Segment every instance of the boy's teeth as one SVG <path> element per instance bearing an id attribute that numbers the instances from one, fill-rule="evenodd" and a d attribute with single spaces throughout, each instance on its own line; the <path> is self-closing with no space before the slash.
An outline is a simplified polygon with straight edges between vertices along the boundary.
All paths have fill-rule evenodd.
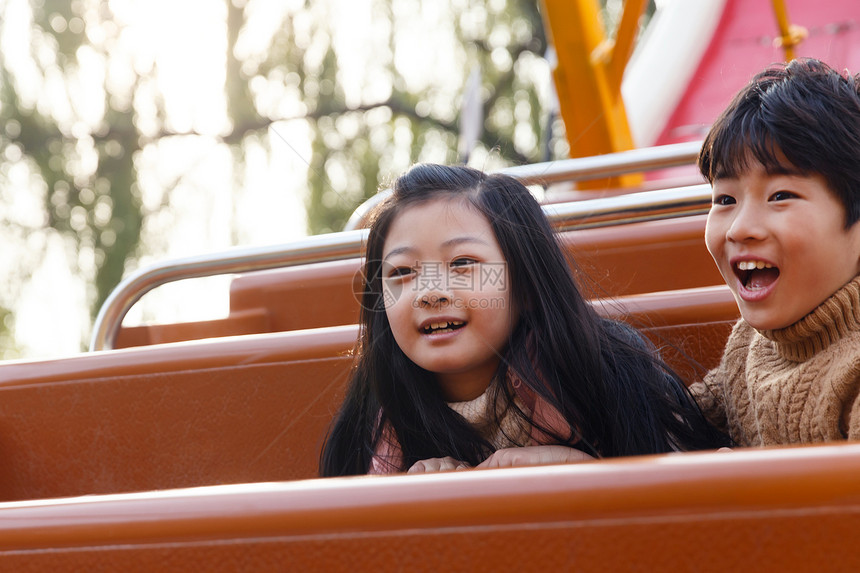
<path id="1" fill-rule="evenodd" d="M 772 268 L 774 266 L 770 264 L 763 261 L 742 261 L 737 264 L 739 270 L 748 271 L 759 269 Z"/>

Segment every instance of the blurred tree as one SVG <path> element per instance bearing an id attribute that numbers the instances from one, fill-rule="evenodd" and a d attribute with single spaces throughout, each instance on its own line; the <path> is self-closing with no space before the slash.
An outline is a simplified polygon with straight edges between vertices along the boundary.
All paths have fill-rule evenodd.
<path id="1" fill-rule="evenodd" d="M 548 127 L 549 69 L 543 58 L 547 47 L 536 0 L 502 0 L 494 2 L 463 0 L 446 3 L 430 0 L 374 0 L 370 27 L 388 53 L 379 53 L 363 64 L 369 85 L 359 85 L 358 93 L 345 91 L 341 61 L 344 55 L 332 41 L 327 44 L 322 58 L 312 56 L 317 44 L 298 41 L 288 16 L 259 73 L 270 79 L 274 70 L 283 70 L 277 77 L 293 75 L 306 106 L 313 142 L 309 164 L 308 229 L 311 234 L 340 230 L 354 208 L 412 162 L 424 160 L 456 162 L 462 159 L 457 152 L 463 90 L 472 69 L 481 71 L 476 97 L 481 101 L 478 140 L 468 150 L 473 162 L 483 167 L 533 162 L 542 159 L 540 144 Z M 427 58 L 437 50 L 450 50 L 455 67 L 446 67 L 442 58 Z M 564 155 L 563 131 L 557 128 L 553 156 Z M 427 31 L 440 11 L 446 21 Z M 332 30 L 316 29 L 316 34 L 331 35 Z M 415 73 L 425 75 L 424 81 L 414 79 Z M 401 54 L 415 54 L 414 60 Z"/>
<path id="2" fill-rule="evenodd" d="M 24 225 L 27 235 L 39 232 L 43 227 L 57 231 L 71 241 L 73 262 L 95 286 L 94 306 L 100 304 L 122 276 L 126 262 L 138 248 L 142 216 L 133 158 L 140 144 L 133 120 L 134 112 L 128 98 L 120 99 L 104 86 L 91 86 L 85 92 L 74 93 L 70 87 L 81 80 L 81 68 L 107 58 L 109 37 L 100 45 L 88 38 L 87 27 L 101 25 L 108 15 L 107 4 L 85 21 L 84 3 L 53 0 L 33 3 L 28 14 L 23 3 L 8 2 L 2 5 L 4 48 L 0 52 L 0 119 L 4 128 L 0 135 L 0 149 L 3 153 L 4 205 L 14 204 L 18 198 L 6 196 L 14 192 L 15 177 L 25 171 L 25 189 L 42 198 L 43 217 Z M 29 276 L 40 259 L 31 252 L 21 262 Z M 12 28 L 22 22 L 30 20 L 30 26 L 13 33 Z M 100 102 L 85 101 L 101 87 Z M 100 119 L 91 118 L 93 106 L 102 107 Z M 13 226 L 21 223 L 8 214 L 3 223 Z"/>
<path id="3" fill-rule="evenodd" d="M 459 162 L 465 158 L 478 168 L 490 169 L 566 156 L 563 126 L 552 114 L 552 90 L 545 38 L 537 0 L 233 0 L 199 2 L 200 18 L 178 24 L 189 46 L 204 41 L 197 27 L 223 25 L 221 48 L 207 55 L 223 69 L 222 111 L 212 111 L 209 128 L 196 121 L 180 121 L 170 102 L 164 62 L 153 55 L 129 55 L 137 10 L 161 10 L 164 24 L 171 18 L 171 3 L 137 3 L 127 0 L 0 0 L 0 206 L 38 201 L 38 213 L 22 208 L 0 210 L 0 223 L 6 238 L 20 238 L 26 255 L 0 265 L 9 282 L 0 293 L 0 306 L 12 308 L 17 292 L 12 282 L 36 270 L 52 234 L 64 237 L 70 268 L 88 285 L 87 300 L 93 316 L 113 288 L 142 255 L 163 252 L 175 190 L 192 174 L 194 164 L 170 177 L 152 156 L 169 155 L 174 145 L 212 142 L 227 152 L 234 191 L 250 185 L 249 156 L 262 147 L 274 159 L 273 147 L 284 143 L 307 165 L 306 197 L 307 231 L 312 234 L 340 230 L 353 209 L 415 161 Z M 288 128 L 302 124 L 310 144 L 298 143 Z M 468 120 L 475 141 L 459 142 L 462 120 Z M 464 97 L 471 101 L 476 118 L 460 118 Z M 243 242 L 243 231 L 234 227 L 230 242 Z"/>

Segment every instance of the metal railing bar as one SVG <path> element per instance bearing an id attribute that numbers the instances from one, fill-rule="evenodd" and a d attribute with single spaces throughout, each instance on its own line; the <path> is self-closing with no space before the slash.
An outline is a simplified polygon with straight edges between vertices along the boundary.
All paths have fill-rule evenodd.
<path id="1" fill-rule="evenodd" d="M 696 141 L 629 150 L 596 156 L 560 160 L 505 168 L 498 171 L 516 178 L 526 185 L 537 184 L 545 184 L 610 177 L 630 173 L 661 169 L 695 163 L 702 145 L 702 141 Z"/>
<path id="2" fill-rule="evenodd" d="M 702 141 L 696 141 L 630 150 L 597 156 L 567 159 L 506 168 L 497 171 L 516 178 L 526 185 L 538 184 L 543 185 L 571 181 L 586 180 L 687 165 L 695 162 L 702 145 Z M 355 230 L 368 212 L 390 194 L 390 190 L 383 190 L 371 197 L 354 210 L 343 230 Z"/>
<path id="3" fill-rule="evenodd" d="M 367 229 L 313 236 L 288 243 L 261 247 L 235 248 L 224 251 L 165 261 L 137 271 L 122 281 L 111 293 L 102 306 L 95 322 L 89 350 L 94 351 L 113 348 L 123 319 L 132 306 L 151 290 L 173 281 L 217 275 L 255 271 L 351 258 L 359 255 L 361 246 L 367 235 Z"/>
<path id="4" fill-rule="evenodd" d="M 312 236 L 285 244 L 250 248 L 235 248 L 220 252 L 162 262 L 137 271 L 123 280 L 105 301 L 95 322 L 90 347 L 91 351 L 113 349 L 123 319 L 129 309 L 148 292 L 161 285 L 178 280 L 293 266 L 312 263 L 347 259 L 360 256 L 362 247 L 367 237 L 367 229 Z M 679 188 L 640 192 L 610 197 L 543 206 L 544 211 L 556 229 L 560 231 L 576 228 L 586 228 L 691 215 L 706 212 L 711 202 L 710 186 L 704 184 Z"/>
<path id="5" fill-rule="evenodd" d="M 606 198 L 542 205 L 543 210 L 557 231 L 561 231 L 629 223 L 634 221 L 651 220 L 707 213 L 710 208 L 712 195 L 711 188 L 707 183 L 685 187 L 638 192 Z"/>

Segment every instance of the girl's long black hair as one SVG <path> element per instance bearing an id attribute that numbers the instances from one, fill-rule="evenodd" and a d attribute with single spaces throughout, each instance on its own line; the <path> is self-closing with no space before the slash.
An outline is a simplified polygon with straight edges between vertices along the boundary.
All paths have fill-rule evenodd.
<path id="1" fill-rule="evenodd" d="M 392 195 L 379 206 L 372 219 L 367 245 L 359 338 L 348 392 L 323 448 L 320 465 L 322 477 L 367 473 L 384 427 L 390 427 L 402 449 L 404 470 L 420 459 L 449 456 L 477 466 L 493 449 L 461 416 L 448 407 L 433 374 L 412 363 L 396 344 L 384 309 L 380 262 L 391 221 L 405 208 L 440 198 L 457 198 L 484 215 L 490 223 L 507 264 L 512 300 L 517 301 L 520 318 L 502 355 L 497 378 L 503 381 L 512 372 L 534 393 L 559 410 L 575 433 L 563 437 L 544 427 L 537 426 L 559 444 L 572 445 L 596 457 L 605 457 L 715 448 L 729 444 L 728 438 L 708 425 L 683 383 L 635 330 L 620 323 L 600 318 L 580 294 L 567 260 L 539 204 L 522 184 L 508 176 L 484 173 L 467 167 L 424 164 L 413 167 L 396 181 Z M 536 426 L 528 413 L 515 406 L 512 393 L 506 384 L 495 385 L 517 414 Z"/>

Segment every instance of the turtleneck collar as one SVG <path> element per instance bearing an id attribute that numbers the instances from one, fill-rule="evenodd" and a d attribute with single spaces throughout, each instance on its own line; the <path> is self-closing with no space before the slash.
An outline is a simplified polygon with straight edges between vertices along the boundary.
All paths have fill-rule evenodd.
<path id="1" fill-rule="evenodd" d="M 477 425 L 485 423 L 490 416 L 490 411 L 488 404 L 490 389 L 495 385 L 491 383 L 485 391 L 479 396 L 471 400 L 459 402 L 447 402 L 449 407 L 464 417 L 467 421 L 473 425 Z"/>
<path id="2" fill-rule="evenodd" d="M 517 396 L 513 397 L 513 404 L 508 404 L 504 397 L 505 391 L 498 387 L 499 383 L 494 380 L 488 387 L 483 394 L 472 400 L 461 402 L 449 402 L 448 406 L 466 419 L 476 431 L 491 443 L 495 449 L 523 446 L 527 444 L 530 438 L 528 424 L 515 411 L 525 411 L 525 407 Z"/>
<path id="3" fill-rule="evenodd" d="M 804 362 L 850 332 L 860 330 L 860 275 L 841 288 L 809 314 L 797 322 L 785 328 L 772 330 L 758 330 L 761 335 L 774 342 L 777 350 L 785 359 L 795 362 Z"/>

